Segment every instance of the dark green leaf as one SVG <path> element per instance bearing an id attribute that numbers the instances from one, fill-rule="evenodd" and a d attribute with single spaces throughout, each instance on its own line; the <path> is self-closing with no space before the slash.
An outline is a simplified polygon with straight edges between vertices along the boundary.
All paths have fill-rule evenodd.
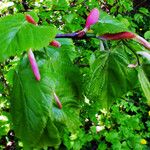
<path id="1" fill-rule="evenodd" d="M 121 97 L 123 95 L 136 84 L 136 74 L 135 70 L 132 69 L 132 70 L 127 67 L 129 63 L 128 58 L 128 57 L 119 51 L 123 51 L 122 47 L 119 48 L 121 49 L 117 48 L 116 50 L 106 51 L 101 51 L 98 57 L 92 65 L 91 68 L 91 75 L 87 88 L 87 93 L 89 100 L 91 100 L 94 110 L 94 106 L 100 108 L 104 107 L 107 108 L 114 102 L 117 97 Z"/>

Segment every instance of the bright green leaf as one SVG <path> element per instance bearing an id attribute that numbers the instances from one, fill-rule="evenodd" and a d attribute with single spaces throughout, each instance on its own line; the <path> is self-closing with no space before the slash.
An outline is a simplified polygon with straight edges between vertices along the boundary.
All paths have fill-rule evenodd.
<path id="1" fill-rule="evenodd" d="M 30 49 L 28 48 L 38 49 L 48 45 L 50 41 L 54 38 L 56 34 L 56 30 L 54 27 L 42 26 L 36 26 L 32 24 L 27 22 L 25 19 L 25 15 L 21 14 L 16 14 L 18 15 L 11 16 L 7 16 L 3 18 L 0 19 L 0 39 L 2 39 L 0 42 L 0 61 L 4 61 L 6 59 L 10 56 L 14 56 L 21 53 L 21 52 Z"/>
<path id="2" fill-rule="evenodd" d="M 150 39 L 150 31 L 146 31 L 148 32 L 145 32 L 144 36 L 146 39 Z"/>

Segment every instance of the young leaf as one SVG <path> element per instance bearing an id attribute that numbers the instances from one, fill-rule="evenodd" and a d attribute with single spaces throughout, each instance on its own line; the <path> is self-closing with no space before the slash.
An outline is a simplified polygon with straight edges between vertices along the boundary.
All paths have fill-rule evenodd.
<path id="1" fill-rule="evenodd" d="M 143 91 L 146 98 L 147 98 L 147 102 L 150 107 L 150 83 L 146 75 L 141 67 L 140 67 L 138 71 L 138 78 Z"/>
<path id="2" fill-rule="evenodd" d="M 18 54 L 19 54 L 25 50 L 28 50 L 29 48 L 38 49 L 48 45 L 50 41 L 52 41 L 56 34 L 56 30 L 54 27 L 42 26 L 36 26 L 27 22 L 25 18 L 24 14 L 17 14 L 13 16 L 7 16 L 3 18 L 0 19 L 0 40 L 0 61 L 4 61 L 6 59 L 10 56 L 14 56 Z"/>

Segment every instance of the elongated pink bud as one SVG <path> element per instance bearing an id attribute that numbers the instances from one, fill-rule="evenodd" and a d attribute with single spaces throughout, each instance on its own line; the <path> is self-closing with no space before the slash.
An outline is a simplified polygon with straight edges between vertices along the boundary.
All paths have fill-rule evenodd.
<path id="1" fill-rule="evenodd" d="M 37 81 L 38 80 L 39 82 L 40 78 L 40 75 L 37 63 L 36 62 L 34 55 L 31 49 L 30 48 L 28 52 L 28 56 L 30 63 L 31 67 Z"/>
<path id="2" fill-rule="evenodd" d="M 31 23 L 32 24 L 37 25 L 37 24 L 33 18 L 32 19 L 32 15 L 31 17 L 28 13 L 25 17 L 27 22 Z"/>
<path id="3" fill-rule="evenodd" d="M 98 23 L 99 15 L 99 10 L 97 8 L 93 8 L 95 9 L 92 9 L 88 16 L 86 20 L 86 23 L 85 28 L 90 29 L 90 26 L 96 23 L 97 21 Z"/>
<path id="4" fill-rule="evenodd" d="M 62 109 L 62 105 L 58 97 L 55 92 L 53 92 L 54 98 L 56 102 L 59 109 Z"/>
<path id="5" fill-rule="evenodd" d="M 90 28 L 90 26 L 96 23 L 97 21 L 98 23 L 99 15 L 99 10 L 96 8 L 94 8 L 89 14 L 86 20 L 86 23 L 84 29 L 78 32 L 78 37 L 81 38 L 83 37 Z"/>
<path id="6" fill-rule="evenodd" d="M 136 35 L 135 40 L 139 42 L 141 44 L 146 48 L 150 50 L 150 43 L 147 41 L 142 37 L 138 35 Z"/>
<path id="7" fill-rule="evenodd" d="M 121 33 L 109 34 L 105 34 L 99 37 L 106 40 L 116 40 L 127 39 L 131 39 L 136 37 L 136 35 L 134 33 L 130 32 L 119 32 Z"/>
<path id="8" fill-rule="evenodd" d="M 61 45 L 58 41 L 54 40 L 52 42 L 51 41 L 49 45 L 56 47 L 60 47 Z"/>

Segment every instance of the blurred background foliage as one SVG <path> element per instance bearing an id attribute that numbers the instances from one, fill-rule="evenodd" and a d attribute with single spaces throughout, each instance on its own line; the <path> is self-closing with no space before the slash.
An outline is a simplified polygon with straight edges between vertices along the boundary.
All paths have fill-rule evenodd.
<path id="1" fill-rule="evenodd" d="M 61 150 L 65 149 L 84 150 L 103 150 L 107 149 L 120 150 L 126 150 L 130 149 L 139 150 L 146 150 L 150 149 L 150 109 L 147 105 L 141 89 L 135 89 L 135 91 L 129 93 L 122 99 L 118 99 L 116 103 L 111 108 L 109 112 L 105 110 L 101 110 L 93 116 L 86 112 L 92 111 L 88 103 L 88 99 L 84 98 L 86 103 L 82 108 L 80 117 L 82 124 L 81 129 L 76 133 L 72 135 L 66 131 L 66 134 L 64 134 L 63 141 L 60 147 Z M 2 17 L 7 15 L 32 11 L 36 12 L 40 18 L 38 23 L 40 24 L 49 25 L 54 24 L 61 32 L 68 33 L 74 32 L 83 29 L 87 15 L 88 15 L 89 11 L 96 7 L 101 9 L 114 16 L 122 22 L 127 25 L 130 30 L 137 33 L 150 41 L 150 0 L 74 0 L 2 0 L 0 3 L 0 16 Z M 0 64 L 0 149 L 13 150 L 17 149 L 22 149 L 22 143 L 18 140 L 13 131 L 10 127 L 11 125 L 9 110 L 10 91 L 12 90 L 13 78 L 13 73 L 19 58 L 15 57 L 11 57 L 6 61 Z M 99 42 L 95 39 L 87 39 L 85 40 L 73 40 L 76 55 L 72 57 L 74 63 L 78 65 L 83 75 L 85 75 L 89 71 L 88 67 L 91 60 L 91 54 L 99 48 Z"/>

